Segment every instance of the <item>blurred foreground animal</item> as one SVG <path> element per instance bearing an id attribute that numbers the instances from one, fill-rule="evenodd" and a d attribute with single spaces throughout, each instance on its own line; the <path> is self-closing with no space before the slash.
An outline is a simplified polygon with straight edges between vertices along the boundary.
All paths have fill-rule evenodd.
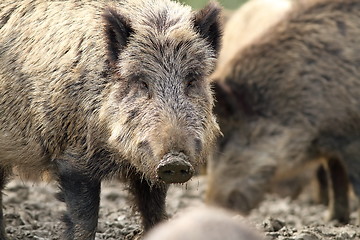
<path id="1" fill-rule="evenodd" d="M 144 237 L 144 240 L 217 240 L 221 239 L 232 240 L 260 240 L 264 239 L 263 237 L 250 227 L 244 224 L 231 213 L 217 208 L 202 207 L 197 209 L 189 210 L 174 218 L 157 226 Z"/>

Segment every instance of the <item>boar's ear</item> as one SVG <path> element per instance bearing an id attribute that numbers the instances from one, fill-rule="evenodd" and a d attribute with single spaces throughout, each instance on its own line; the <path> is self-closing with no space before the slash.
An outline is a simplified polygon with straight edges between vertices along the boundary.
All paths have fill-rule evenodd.
<path id="1" fill-rule="evenodd" d="M 128 42 L 129 37 L 133 32 L 133 30 L 128 19 L 115 11 L 115 10 L 108 8 L 103 15 L 105 23 L 105 35 L 107 39 L 108 57 L 110 64 L 115 64 L 118 59 L 121 50 L 125 47 Z"/>
<path id="2" fill-rule="evenodd" d="M 228 117 L 236 113 L 236 107 L 234 101 L 234 100 L 231 95 L 226 89 L 223 84 L 217 81 L 213 81 L 215 82 L 212 82 L 212 88 L 214 93 L 215 101 L 214 113 L 218 116 Z"/>
<path id="3" fill-rule="evenodd" d="M 203 38 L 207 39 L 217 54 L 220 46 L 220 41 L 222 33 L 221 29 L 221 25 L 220 16 L 221 8 L 218 3 L 214 2 L 211 2 L 208 4 L 202 9 L 195 13 L 194 19 L 194 23 L 195 27 Z"/>
<path id="4" fill-rule="evenodd" d="M 216 80 L 212 82 L 213 86 L 213 90 L 215 99 L 215 105 L 214 110 L 215 114 L 227 117 L 231 116 L 239 112 L 245 113 L 248 117 L 254 115 L 254 111 L 252 107 L 249 102 L 249 97 L 247 93 L 249 91 L 242 86 L 233 81 L 229 80 L 222 82 Z"/>

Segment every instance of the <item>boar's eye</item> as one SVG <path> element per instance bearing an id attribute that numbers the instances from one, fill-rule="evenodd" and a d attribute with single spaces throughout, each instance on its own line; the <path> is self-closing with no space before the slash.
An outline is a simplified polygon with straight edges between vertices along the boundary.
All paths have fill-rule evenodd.
<path id="1" fill-rule="evenodd" d="M 130 76 L 131 81 L 130 82 L 130 83 L 136 90 L 138 92 L 139 96 L 146 96 L 150 98 L 150 90 L 149 85 L 145 76 L 141 74 L 138 74 Z"/>
<path id="2" fill-rule="evenodd" d="M 188 76 L 186 79 L 186 88 L 188 89 L 193 88 L 196 84 L 198 80 L 195 76 Z"/>
<path id="3" fill-rule="evenodd" d="M 138 80 L 138 87 L 143 96 L 146 96 L 149 100 L 151 97 L 151 95 L 148 83 L 146 81 L 142 80 Z"/>
<path id="4" fill-rule="evenodd" d="M 187 87 L 190 88 L 188 87 L 193 87 L 195 84 L 196 80 L 195 79 L 191 79 L 191 80 L 187 82 Z"/>
<path id="5" fill-rule="evenodd" d="M 144 81 L 140 80 L 139 83 L 141 89 L 144 90 L 148 91 L 149 89 L 148 84 Z"/>

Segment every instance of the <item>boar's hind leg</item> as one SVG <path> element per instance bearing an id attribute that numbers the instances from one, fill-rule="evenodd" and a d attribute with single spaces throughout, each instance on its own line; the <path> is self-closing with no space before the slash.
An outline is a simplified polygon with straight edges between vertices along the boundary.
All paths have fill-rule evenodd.
<path id="1" fill-rule="evenodd" d="M 349 183 L 347 174 L 343 164 L 336 158 L 330 158 L 327 162 L 327 168 L 329 172 L 329 178 L 331 185 L 329 189 L 329 220 L 335 219 L 342 223 L 348 223 L 350 211 L 349 206 L 348 192 L 349 188 Z"/>
<path id="2" fill-rule="evenodd" d="M 60 186 L 61 192 L 59 196 L 61 200 L 65 202 L 67 207 L 67 211 L 63 218 L 66 226 L 66 231 L 64 237 L 65 239 L 88 240 L 95 239 L 95 234 L 97 226 L 100 197 L 100 181 L 92 178 L 84 173 L 79 169 L 71 165 L 71 161 L 67 161 L 57 160 L 58 174 L 58 179 Z"/>
<path id="3" fill-rule="evenodd" d="M 142 217 L 144 229 L 146 231 L 161 221 L 167 218 L 165 207 L 165 201 L 168 185 L 164 184 L 149 185 L 148 181 L 144 180 L 139 174 L 133 174 L 130 180 L 130 190 L 134 197 L 134 202 Z"/>
<path id="4" fill-rule="evenodd" d="M 7 173 L 7 171 L 3 168 L 0 167 L 0 203 L 0 239 L 7 239 L 5 232 L 5 222 L 3 213 L 2 198 L 2 191 L 6 183 Z"/>
<path id="5" fill-rule="evenodd" d="M 318 186 L 317 199 L 316 199 L 318 203 L 320 203 L 326 206 L 329 204 L 329 189 L 328 176 L 325 168 L 321 165 L 317 168 L 316 173 L 316 178 Z"/>
<path id="6" fill-rule="evenodd" d="M 348 170 L 349 179 L 352 185 L 353 189 L 354 192 L 357 197 L 358 201 L 358 215 L 357 224 L 359 224 L 360 226 L 360 140 L 356 141 L 354 141 L 345 148 L 344 160 Z"/>
<path id="7" fill-rule="evenodd" d="M 358 172 L 353 175 L 354 176 L 350 176 L 350 181 L 352 182 L 353 188 L 358 200 L 358 210 L 357 208 L 358 214 L 357 221 L 357 225 L 360 225 L 360 171 L 356 171 Z M 360 160 L 359 163 L 357 164 L 360 164 Z"/>

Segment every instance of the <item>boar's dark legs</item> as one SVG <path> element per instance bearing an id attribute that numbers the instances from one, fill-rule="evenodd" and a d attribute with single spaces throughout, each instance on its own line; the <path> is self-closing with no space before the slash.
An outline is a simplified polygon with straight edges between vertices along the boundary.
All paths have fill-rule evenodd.
<path id="1" fill-rule="evenodd" d="M 330 210 L 329 220 L 336 219 L 340 221 L 338 222 L 345 223 L 349 223 L 349 216 L 350 212 L 349 205 L 348 193 L 349 189 L 349 183 L 348 176 L 345 169 L 343 164 L 336 158 L 330 158 L 327 162 L 327 166 L 329 173 L 329 178 L 331 185 L 329 189 L 329 212 Z"/>
<path id="2" fill-rule="evenodd" d="M 95 232 L 97 227 L 100 198 L 100 181 L 97 179 L 93 179 L 75 166 L 72 166 L 71 161 L 57 160 L 58 175 L 58 179 L 61 191 L 61 198 L 66 203 L 67 211 L 63 218 L 66 227 L 64 239 L 88 240 L 95 239 Z"/>
<path id="3" fill-rule="evenodd" d="M 7 239 L 5 232 L 5 225 L 3 212 L 2 197 L 2 191 L 6 183 L 6 180 L 7 176 L 6 171 L 4 168 L 0 168 L 0 239 Z"/>
<path id="4" fill-rule="evenodd" d="M 360 170 L 359 170 L 353 175 L 355 176 L 350 176 L 350 179 L 353 185 L 353 189 L 358 200 L 358 205 L 357 212 L 358 210 L 357 223 L 355 224 L 360 225 Z"/>
<path id="5" fill-rule="evenodd" d="M 350 180 L 352 183 L 353 189 L 358 200 L 358 206 L 357 210 L 358 212 L 357 221 L 357 225 L 360 225 L 360 170 L 359 168 L 360 166 L 358 166 L 357 169 L 355 168 L 351 170 L 350 171 Z"/>
<path id="6" fill-rule="evenodd" d="M 167 219 L 167 216 L 165 208 L 165 202 L 168 185 L 164 183 L 159 183 L 152 185 L 136 173 L 133 173 L 130 179 L 130 191 L 134 197 L 134 202 L 142 217 L 143 224 L 145 232 L 155 225 L 165 219 Z"/>
<path id="7" fill-rule="evenodd" d="M 358 141 L 354 141 L 350 144 L 344 149 L 344 160 L 347 167 L 350 182 L 351 182 L 353 189 L 354 192 L 357 197 L 358 201 L 358 213 L 357 224 L 359 224 L 360 226 L 360 140 L 356 140 Z"/>
<path id="8" fill-rule="evenodd" d="M 317 202 L 322 204 L 326 206 L 329 204 L 329 185 L 328 176 L 325 168 L 321 165 L 317 168 L 316 173 L 316 178 L 318 186 L 317 196 L 316 197 Z"/>

